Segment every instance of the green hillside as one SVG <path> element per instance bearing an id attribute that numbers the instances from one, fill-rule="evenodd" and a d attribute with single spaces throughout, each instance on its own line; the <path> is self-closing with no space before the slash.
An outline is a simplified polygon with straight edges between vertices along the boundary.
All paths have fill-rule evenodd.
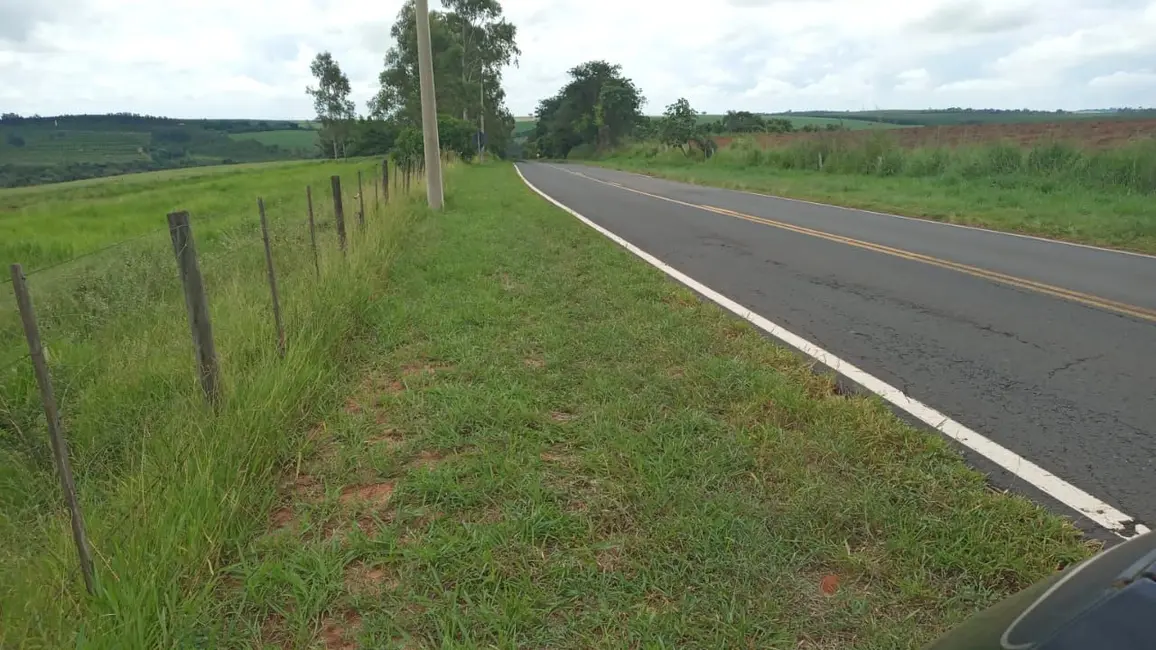
<path id="1" fill-rule="evenodd" d="M 317 132 L 295 121 L 259 120 L 188 120 L 127 114 L 26 117 L 5 113 L 0 119 L 0 187 L 31 185 L 145 171 L 213 164 L 257 162 L 315 156 Z"/>
<path id="2" fill-rule="evenodd" d="M 268 146 L 277 146 L 284 149 L 311 152 L 315 152 L 319 140 L 317 130 L 295 129 L 284 130 L 235 133 L 228 134 L 233 140 L 254 140 Z"/>

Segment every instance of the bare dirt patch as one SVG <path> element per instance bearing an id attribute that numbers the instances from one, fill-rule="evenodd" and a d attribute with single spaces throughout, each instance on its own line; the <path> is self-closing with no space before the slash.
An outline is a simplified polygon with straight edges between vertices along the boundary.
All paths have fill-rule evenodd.
<path id="1" fill-rule="evenodd" d="M 396 578 L 383 567 L 370 566 L 360 562 L 355 562 L 346 567 L 343 579 L 345 590 L 356 595 L 365 595 L 376 594 L 382 591 L 395 589 L 399 584 Z"/>
<path id="2" fill-rule="evenodd" d="M 537 369 L 542 369 L 547 365 L 543 359 L 536 357 L 528 357 L 523 360 L 524 365 L 530 368 Z"/>
<path id="3" fill-rule="evenodd" d="M 327 617 L 322 620 L 319 636 L 323 648 L 327 650 L 354 650 L 358 648 L 357 637 L 361 627 L 361 616 L 357 612 L 347 611 L 336 617 Z"/>
<path id="4" fill-rule="evenodd" d="M 384 481 L 382 482 L 349 486 L 341 490 L 340 503 L 347 504 L 383 505 L 388 502 L 394 492 L 395 486 L 393 481 Z"/>
<path id="5" fill-rule="evenodd" d="M 371 447 L 378 446 L 383 446 L 391 450 L 401 448 L 405 443 L 404 435 L 400 431 L 391 428 L 387 428 L 379 434 L 366 439 L 366 444 Z"/>
<path id="6" fill-rule="evenodd" d="M 433 469 L 446 459 L 446 455 L 437 451 L 426 450 L 421 452 L 419 455 L 408 463 L 408 467 L 414 469 L 418 468 L 425 469 Z"/>
<path id="7" fill-rule="evenodd" d="M 409 376 L 432 375 L 452 369 L 453 365 L 426 360 L 407 364 L 402 367 L 402 372 L 404 376 Z"/>
<path id="8" fill-rule="evenodd" d="M 293 509 L 289 506 L 285 506 L 275 510 L 271 516 L 271 528 L 275 530 L 280 530 L 289 527 L 293 524 L 295 519 Z"/>
<path id="9" fill-rule="evenodd" d="M 550 417 L 556 422 L 568 422 L 573 420 L 578 416 L 574 413 L 562 410 L 560 410 L 551 412 Z"/>

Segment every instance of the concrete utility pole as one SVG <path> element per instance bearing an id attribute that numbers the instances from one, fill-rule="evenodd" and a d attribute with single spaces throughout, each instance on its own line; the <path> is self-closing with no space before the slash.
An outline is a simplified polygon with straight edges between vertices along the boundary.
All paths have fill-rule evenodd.
<path id="1" fill-rule="evenodd" d="M 441 210 L 443 206 L 443 191 L 439 140 L 429 20 L 428 0 L 416 0 L 416 12 L 421 104 L 422 110 L 427 196 L 429 207 L 434 210 Z"/>

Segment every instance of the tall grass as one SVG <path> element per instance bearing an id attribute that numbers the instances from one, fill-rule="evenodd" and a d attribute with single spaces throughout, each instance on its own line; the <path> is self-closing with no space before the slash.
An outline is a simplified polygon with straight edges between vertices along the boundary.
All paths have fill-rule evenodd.
<path id="1" fill-rule="evenodd" d="M 1065 185 L 1130 194 L 1156 193 L 1156 139 L 1140 140 L 1118 148 L 1094 150 L 1059 141 L 1040 142 L 1028 148 L 1003 141 L 974 146 L 903 148 L 887 132 L 875 132 L 870 137 L 851 139 L 837 135 L 825 135 L 795 140 L 785 146 L 763 149 L 751 138 L 740 138 L 708 160 L 651 144 L 635 144 L 617 153 L 616 157 L 649 161 L 666 166 L 702 164 L 727 168 L 763 167 L 772 169 L 814 171 L 835 174 L 957 179 L 990 179 L 993 184 L 1003 187 L 1026 187 L 1048 192 Z"/>
<path id="2" fill-rule="evenodd" d="M 193 647 L 208 634 L 196 622 L 219 588 L 221 564 L 263 525 L 275 494 L 278 469 L 294 460 L 308 430 L 341 400 L 344 385 L 363 357 L 357 341 L 369 331 L 365 310 L 386 285 L 386 271 L 405 223 L 419 208 L 405 196 L 375 207 L 372 194 L 373 162 L 254 167 L 227 175 L 134 179 L 126 192 L 112 180 L 92 184 L 46 189 L 36 195 L 75 216 L 52 223 L 79 237 L 85 250 L 98 249 L 107 233 L 86 234 L 89 219 L 102 222 L 108 231 L 144 236 L 125 245 L 32 275 L 29 280 L 41 321 L 97 565 L 99 592 L 90 598 L 83 591 L 34 383 L 27 362 L 6 365 L 25 352 L 10 290 L 0 292 L 0 647 Z M 167 231 L 147 232 L 164 223 L 164 211 L 190 202 L 222 370 L 225 399 L 215 412 L 205 405 L 196 380 L 184 304 Z M 288 356 L 278 357 L 255 200 L 263 195 L 272 220 L 272 242 L 289 339 Z M 327 182 L 331 173 L 344 176 L 350 249 L 347 259 L 337 249 Z M 305 219 L 304 186 L 313 184 L 321 254 L 321 279 L 316 279 Z M 23 207 L 0 213 L 0 238 L 29 231 Z M 366 229 L 358 230 L 354 196 L 358 167 L 367 171 Z M 35 241 L 3 249 L 35 257 Z M 29 264 L 55 262 L 60 252 L 49 249 Z M 218 192 L 202 186 L 192 196 L 189 183 L 219 184 Z M 54 227 L 44 238 L 63 240 Z M 133 206 L 148 205 L 148 212 L 134 213 Z"/>

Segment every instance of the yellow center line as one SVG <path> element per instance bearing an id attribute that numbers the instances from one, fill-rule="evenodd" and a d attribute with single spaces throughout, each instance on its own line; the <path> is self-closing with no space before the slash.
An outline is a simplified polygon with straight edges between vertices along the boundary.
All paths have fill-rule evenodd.
<path id="1" fill-rule="evenodd" d="M 616 187 L 630 192 L 684 206 L 703 210 L 848 245 L 967 274 L 976 277 L 1063 299 L 1108 311 L 1130 316 L 1156 323 L 1156 310 L 1146 308 L 1060 287 L 918 253 L 765 218 L 708 205 L 687 202 L 647 192 L 590 176 L 580 172 L 562 170 L 596 182 Z"/>

